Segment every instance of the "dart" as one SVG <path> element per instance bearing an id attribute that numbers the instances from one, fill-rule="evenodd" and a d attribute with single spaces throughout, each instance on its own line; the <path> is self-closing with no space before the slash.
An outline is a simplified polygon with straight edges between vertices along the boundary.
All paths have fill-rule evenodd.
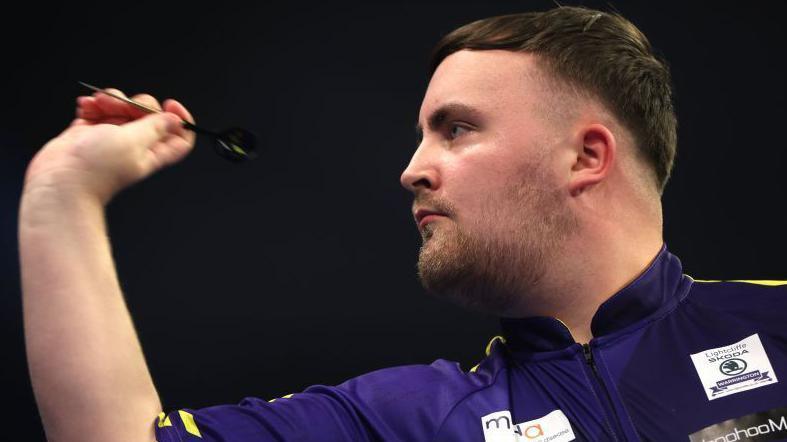
<path id="1" fill-rule="evenodd" d="M 183 127 L 196 133 L 212 137 L 214 141 L 214 151 L 225 159 L 235 162 L 239 162 L 257 158 L 256 147 L 256 138 L 254 134 L 247 130 L 241 128 L 235 127 L 216 132 L 195 125 L 187 121 L 182 120 Z M 137 102 L 133 100 L 113 93 L 89 84 L 79 81 L 78 83 L 96 92 L 102 93 L 130 104 L 144 111 L 151 113 L 161 113 L 164 112 Z"/>

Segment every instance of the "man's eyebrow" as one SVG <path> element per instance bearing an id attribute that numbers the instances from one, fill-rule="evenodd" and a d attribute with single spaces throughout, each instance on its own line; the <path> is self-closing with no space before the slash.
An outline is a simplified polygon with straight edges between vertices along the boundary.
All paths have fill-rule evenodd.
<path id="1" fill-rule="evenodd" d="M 435 109 L 427 118 L 427 125 L 431 131 L 437 130 L 444 121 L 454 114 L 466 114 L 477 117 L 481 115 L 481 111 L 476 108 L 466 104 L 457 102 L 448 102 Z M 415 126 L 416 136 L 419 143 L 423 136 L 423 127 L 420 122 L 417 122 Z"/>

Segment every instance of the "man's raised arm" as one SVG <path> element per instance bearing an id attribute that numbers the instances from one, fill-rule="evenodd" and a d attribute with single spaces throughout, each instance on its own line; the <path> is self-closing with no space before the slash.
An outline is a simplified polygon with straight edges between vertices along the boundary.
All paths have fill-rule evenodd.
<path id="1" fill-rule="evenodd" d="M 77 119 L 62 133 L 44 146 L 28 165 L 19 213 L 19 239 L 26 348 L 33 387 L 48 439 L 55 441 L 154 441 L 153 419 L 161 410 L 161 404 L 149 372 L 117 279 L 105 222 L 105 206 L 118 191 L 185 157 L 194 146 L 194 135 L 181 127 L 180 118 L 194 122 L 187 110 L 175 100 L 164 101 L 164 114 L 148 114 L 107 95 L 97 94 L 92 97 L 79 97 Z M 160 108 L 156 100 L 147 94 L 133 97 L 150 106 Z"/>

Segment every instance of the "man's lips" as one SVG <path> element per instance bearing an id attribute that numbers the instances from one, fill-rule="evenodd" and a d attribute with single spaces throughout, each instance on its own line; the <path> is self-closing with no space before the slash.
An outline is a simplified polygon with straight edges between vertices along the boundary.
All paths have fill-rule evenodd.
<path id="1" fill-rule="evenodd" d="M 426 224 L 435 220 L 441 217 L 445 217 L 446 215 L 442 213 L 435 211 L 427 209 L 420 209 L 415 212 L 414 216 L 419 229 L 423 229 Z"/>
<path id="2" fill-rule="evenodd" d="M 421 219 L 419 223 L 419 229 L 423 229 L 425 225 L 439 218 L 444 217 L 443 215 L 435 214 L 430 214 L 432 215 L 428 215 Z"/>

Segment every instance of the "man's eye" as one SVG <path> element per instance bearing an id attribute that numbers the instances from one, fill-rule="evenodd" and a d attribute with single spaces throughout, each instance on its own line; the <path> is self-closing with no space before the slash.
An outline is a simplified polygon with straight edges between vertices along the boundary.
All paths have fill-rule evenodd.
<path id="1" fill-rule="evenodd" d="M 451 136 L 451 138 L 455 138 L 460 135 L 461 135 L 461 132 L 457 132 L 457 130 L 462 130 L 466 131 L 469 129 L 461 125 L 453 124 L 450 126 L 449 132 Z"/>

